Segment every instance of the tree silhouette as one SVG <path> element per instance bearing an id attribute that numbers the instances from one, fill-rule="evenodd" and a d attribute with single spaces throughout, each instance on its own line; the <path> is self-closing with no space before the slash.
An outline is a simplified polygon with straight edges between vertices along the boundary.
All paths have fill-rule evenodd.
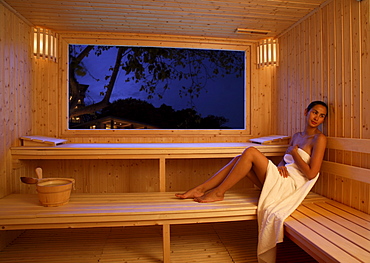
<path id="1" fill-rule="evenodd" d="M 211 115 L 203 117 L 193 109 L 190 108 L 181 110 L 175 110 L 170 106 L 163 104 L 157 108 L 145 101 L 131 98 L 121 99 L 115 101 L 105 108 L 98 114 L 98 118 L 113 116 L 124 119 L 130 120 L 134 120 L 138 122 L 144 123 L 164 129 L 212 129 L 229 128 L 227 127 L 223 126 L 228 120 L 223 117 L 219 117 Z"/>
<path id="2" fill-rule="evenodd" d="M 140 91 L 146 93 L 148 99 L 155 97 L 162 98 L 164 92 L 172 87 L 170 81 L 177 80 L 185 80 L 183 85 L 177 90 L 180 98 L 188 96 L 190 101 L 198 97 L 208 81 L 218 76 L 223 76 L 227 74 L 235 74 L 242 77 L 244 69 L 244 60 L 234 52 L 229 52 L 213 50 L 161 48 L 132 47 L 122 46 L 96 46 L 70 45 L 69 75 L 69 116 L 74 117 L 86 114 L 94 114 L 103 109 L 109 105 L 113 89 L 123 89 L 127 86 L 129 82 L 141 83 Z M 110 74 L 104 78 L 109 82 L 100 90 L 101 100 L 88 105 L 84 102 L 89 86 L 78 82 L 77 76 L 82 76 L 88 73 L 89 69 L 85 66 L 84 61 L 93 51 L 96 56 L 102 55 L 105 51 L 116 49 L 117 51 L 114 63 L 109 69 Z M 117 84 L 117 76 L 122 73 L 127 76 L 124 82 Z"/>

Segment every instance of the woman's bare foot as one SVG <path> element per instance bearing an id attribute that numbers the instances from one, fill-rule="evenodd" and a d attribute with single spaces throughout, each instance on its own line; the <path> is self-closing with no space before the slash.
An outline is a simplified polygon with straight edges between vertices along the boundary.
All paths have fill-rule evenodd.
<path id="1" fill-rule="evenodd" d="M 189 199 L 198 198 L 204 195 L 204 191 L 201 188 L 197 187 L 192 189 L 191 189 L 185 192 L 186 193 L 179 194 L 181 193 L 176 193 L 175 196 L 182 199 Z"/>
<path id="2" fill-rule="evenodd" d="M 194 200 L 195 201 L 200 203 L 204 203 L 220 201 L 224 200 L 224 193 L 220 193 L 219 191 L 215 190 L 214 190 L 207 193 L 206 194 L 199 197 L 195 197 Z"/>

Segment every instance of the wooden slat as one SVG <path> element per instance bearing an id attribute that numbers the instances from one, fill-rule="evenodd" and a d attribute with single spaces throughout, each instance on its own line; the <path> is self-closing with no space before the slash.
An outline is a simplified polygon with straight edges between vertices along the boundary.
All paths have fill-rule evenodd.
<path id="1" fill-rule="evenodd" d="M 349 207 L 338 202 L 332 201 L 328 201 L 328 205 L 329 204 L 342 210 L 347 212 L 352 215 L 358 218 L 362 219 L 365 221 L 360 221 L 362 222 L 358 224 L 363 224 L 366 222 L 370 222 L 370 215 L 357 210 Z"/>
<path id="2" fill-rule="evenodd" d="M 285 222 L 285 229 L 288 236 L 319 261 L 326 262 L 332 262 L 336 261 L 343 262 L 367 262 L 370 256 L 370 216 L 364 213 L 334 201 L 327 200 L 316 202 L 304 202 Z"/>
<path id="3" fill-rule="evenodd" d="M 330 173 L 347 178 L 360 181 L 364 183 L 370 183 L 370 170 L 368 169 L 352 166 L 333 162 L 323 161 L 321 171 L 324 172 Z"/>
<path id="4" fill-rule="evenodd" d="M 243 194 L 230 193 L 224 201 L 215 203 L 203 204 L 196 203 L 192 200 L 180 200 L 174 197 L 174 193 L 161 193 L 101 194 L 76 194 L 71 196 L 69 204 L 62 206 L 48 209 L 39 205 L 37 195 L 30 196 L 18 195 L 11 195 L 0 200 L 0 208 L 3 212 L 0 217 L 0 225 L 2 225 L 2 229 L 30 228 L 79 227 L 104 226 L 115 225 L 152 225 L 169 223 L 176 224 L 217 221 L 223 221 L 252 219 L 256 217 L 256 208 L 259 191 L 253 189 Z"/>
<path id="5" fill-rule="evenodd" d="M 355 259 L 326 239 L 321 235 L 315 232 L 304 224 L 294 218 L 290 217 L 285 222 L 285 229 L 286 235 L 296 243 L 302 248 L 309 254 L 319 262 L 323 262 L 327 263 L 332 262 L 362 262 Z M 336 258 L 335 260 L 331 259 L 333 254 Z M 297 217 L 299 218 L 299 213 Z"/>
<path id="6" fill-rule="evenodd" d="M 283 155 L 286 149 L 286 145 L 262 145 L 251 143 L 161 143 L 134 143 L 130 144 L 108 143 L 104 144 L 92 143 L 90 144 L 65 144 L 53 147 L 12 147 L 12 154 L 14 159 L 77 159 L 112 159 L 116 158 L 120 159 L 151 158 L 157 159 L 162 155 L 168 158 L 212 158 L 212 156 L 229 157 L 241 154 L 244 149 L 251 146 L 255 147 L 268 156 L 279 156 Z M 152 155 L 156 157 L 149 157 Z"/>
<path id="7" fill-rule="evenodd" d="M 328 137 L 327 144 L 327 148 L 332 149 L 350 151 L 365 153 L 370 153 L 370 139 L 362 139 L 348 138 Z"/>
<path id="8" fill-rule="evenodd" d="M 349 244 L 356 244 L 356 246 L 351 254 L 358 256 L 358 257 L 364 259 L 368 258 L 370 251 L 370 240 L 369 229 L 363 228 L 362 230 L 366 236 L 364 238 L 361 234 L 362 231 L 358 232 L 350 228 L 352 222 L 349 222 L 347 226 L 343 226 L 342 224 L 338 223 L 338 219 L 329 211 L 325 211 L 324 209 L 319 209 L 315 206 L 309 206 L 305 205 L 300 207 L 299 211 L 334 233 L 342 237 L 347 241 L 347 240 L 351 243 L 344 243 L 340 241 L 337 242 L 335 239 L 321 232 L 322 234 L 334 243 L 339 244 L 345 251 Z M 349 254 L 351 252 L 348 250 Z M 320 233 L 320 231 L 317 232 Z"/>
<path id="9" fill-rule="evenodd" d="M 321 214 L 326 214 L 325 216 L 329 215 L 338 224 L 350 229 L 360 235 L 368 239 L 370 238 L 370 220 L 363 219 L 363 217 L 370 217 L 370 216 L 348 207 L 349 206 L 341 206 L 347 210 L 337 208 L 338 202 L 333 202 L 327 201 L 329 202 L 316 202 L 314 210 Z"/>

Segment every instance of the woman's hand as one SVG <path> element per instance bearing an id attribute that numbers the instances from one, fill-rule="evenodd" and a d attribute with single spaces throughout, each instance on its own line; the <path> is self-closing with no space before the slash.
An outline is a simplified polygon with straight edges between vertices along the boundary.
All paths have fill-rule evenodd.
<path id="1" fill-rule="evenodd" d="M 286 153 L 288 154 L 292 154 L 293 152 L 296 153 L 298 152 L 298 145 L 291 145 L 293 146 L 289 146 L 287 149 Z"/>
<path id="2" fill-rule="evenodd" d="M 285 178 L 289 176 L 289 174 L 286 167 L 284 166 L 279 166 L 277 167 L 280 174 L 282 176 Z"/>

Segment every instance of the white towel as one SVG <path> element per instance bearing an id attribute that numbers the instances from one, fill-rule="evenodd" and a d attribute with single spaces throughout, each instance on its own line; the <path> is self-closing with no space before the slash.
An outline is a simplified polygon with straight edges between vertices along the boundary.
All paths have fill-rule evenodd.
<path id="1" fill-rule="evenodd" d="M 259 199 L 257 212 L 259 231 L 259 236 L 257 253 L 259 262 L 271 263 L 276 261 L 276 244 L 283 241 L 284 234 L 283 225 L 285 219 L 298 207 L 309 192 L 317 180 L 318 174 L 313 180 L 308 180 L 299 170 L 295 163 L 293 158 L 290 154 L 286 154 L 284 158 L 289 175 L 289 177 L 285 178 L 280 175 L 276 166 L 270 161 L 269 162 L 267 170 L 266 179 Z M 310 160 L 310 155 L 303 150 L 299 148 L 298 153 L 307 164 Z"/>

